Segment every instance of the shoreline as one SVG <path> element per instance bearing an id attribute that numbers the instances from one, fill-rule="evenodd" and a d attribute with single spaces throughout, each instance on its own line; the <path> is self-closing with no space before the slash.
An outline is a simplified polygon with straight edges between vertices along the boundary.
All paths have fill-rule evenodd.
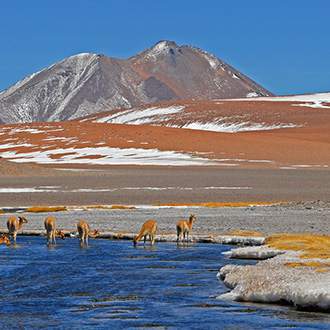
<path id="1" fill-rule="evenodd" d="M 142 210 L 173 209 L 184 209 L 221 208 L 230 208 L 263 207 L 279 205 L 286 205 L 289 203 L 281 202 L 203 202 L 201 203 L 189 203 L 149 204 L 139 205 L 125 204 L 93 205 L 47 205 L 16 206 L 8 206 L 0 207 L 0 214 L 23 213 L 39 213 L 81 211 L 106 210 Z"/>
<path id="2" fill-rule="evenodd" d="M 192 235 L 212 236 L 228 234 L 239 231 L 257 232 L 263 237 L 278 233 L 298 233 L 307 232 L 317 234 L 328 234 L 330 230 L 330 202 L 312 201 L 314 202 L 304 202 L 255 206 L 248 205 L 235 207 L 231 206 L 221 207 L 200 207 L 188 205 L 184 206 L 150 206 L 138 208 L 133 208 L 120 205 L 115 205 L 103 207 L 99 205 L 95 206 L 63 207 L 36 206 L 26 209 L 25 207 L 4 209 L 7 213 L 0 213 L 0 228 L 6 228 L 6 222 L 9 215 L 15 213 L 24 215 L 30 221 L 24 225 L 23 230 L 37 230 L 45 228 L 43 222 L 46 216 L 56 216 L 58 229 L 74 231 L 78 220 L 82 219 L 88 222 L 92 229 L 97 229 L 101 232 L 134 233 L 138 232 L 145 221 L 152 218 L 158 222 L 158 234 L 176 234 L 176 222 L 181 219 L 187 219 L 192 212 L 197 218 L 192 231 Z"/>
<path id="3" fill-rule="evenodd" d="M 188 243 L 184 242 L 185 243 L 179 242 L 179 244 L 183 245 L 187 244 L 204 243 L 218 244 L 233 245 L 258 246 L 262 245 L 266 239 L 262 237 L 227 235 L 216 235 L 214 236 L 192 235 Z M 104 232 L 101 232 L 98 236 L 92 239 L 126 240 L 133 240 L 137 233 Z M 162 242 L 166 242 L 177 243 L 176 236 L 175 234 L 164 234 L 162 235 L 156 235 L 155 241 L 159 243 Z M 40 236 L 46 238 L 46 234 L 45 230 L 24 230 L 18 233 L 18 237 L 20 236 Z M 76 233 L 68 230 L 63 230 L 66 238 L 75 238 L 70 235 L 76 235 Z M 0 234 L 7 234 L 8 230 L 0 228 Z M 138 245 L 143 245 L 142 240 Z M 146 247 L 150 244 L 147 240 Z"/>
<path id="4" fill-rule="evenodd" d="M 217 276 L 231 291 L 221 295 L 217 299 L 227 299 L 235 301 L 276 304 L 285 304 L 300 310 L 330 313 L 330 256 L 329 252 L 330 236 L 321 236 L 305 234 L 293 234 L 289 235 L 281 234 L 267 238 L 264 245 L 257 247 L 246 247 L 233 249 L 226 253 L 229 258 L 236 259 L 260 260 L 254 265 L 236 265 L 228 264 L 219 269 Z"/>

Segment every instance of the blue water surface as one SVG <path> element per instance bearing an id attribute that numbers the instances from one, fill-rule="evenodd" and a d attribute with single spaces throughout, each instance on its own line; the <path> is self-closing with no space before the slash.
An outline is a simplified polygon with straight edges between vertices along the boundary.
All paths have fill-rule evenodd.
<path id="1" fill-rule="evenodd" d="M 32 328 L 78 329 L 89 328 L 99 329 L 130 328 L 178 328 L 201 329 L 274 329 L 297 328 L 320 329 L 330 328 L 330 318 L 328 314 L 300 312 L 288 307 L 280 306 L 240 303 L 215 299 L 219 295 L 229 290 L 215 277 L 219 268 L 228 263 L 244 264 L 248 262 L 228 260 L 221 254 L 230 247 L 216 244 L 192 244 L 187 247 L 178 247 L 172 243 L 160 243 L 153 247 L 135 247 L 129 241 L 91 240 L 89 248 L 81 248 L 76 238 L 59 241 L 57 247 L 47 247 L 44 238 L 19 236 L 17 247 L 0 246 L 0 319 L 1 329 Z"/>

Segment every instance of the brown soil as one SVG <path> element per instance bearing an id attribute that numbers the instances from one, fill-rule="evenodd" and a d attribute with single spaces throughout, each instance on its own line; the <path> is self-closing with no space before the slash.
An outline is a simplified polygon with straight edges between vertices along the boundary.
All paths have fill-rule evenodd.
<path id="1" fill-rule="evenodd" d="M 322 200 L 330 201 L 329 170 L 314 170 L 302 169 L 296 170 L 223 168 L 213 167 L 171 167 L 113 166 L 100 169 L 92 167 L 67 171 L 49 169 L 53 175 L 37 175 L 1 177 L 0 188 L 18 188 L 23 187 L 58 186 L 57 192 L 28 193 L 0 193 L 0 208 L 7 206 L 60 205 L 91 205 L 114 204 L 118 205 L 151 204 L 173 204 L 244 202 L 268 202 Z M 203 189 L 203 187 L 246 187 L 250 189 Z M 144 187 L 172 188 L 159 190 L 144 189 Z M 85 189 L 85 191 L 77 191 L 77 189 Z M 132 187 L 136 189 L 124 189 Z M 102 191 L 92 191 L 97 189 Z"/>
<path id="2" fill-rule="evenodd" d="M 233 163 L 241 167 L 255 168 L 276 167 L 295 165 L 325 165 L 330 166 L 330 127 L 325 126 L 282 129 L 271 131 L 238 133 L 234 134 L 223 133 L 142 125 L 138 126 L 114 124 L 99 124 L 84 122 L 47 123 L 47 127 L 62 128 L 64 130 L 48 133 L 46 127 L 43 134 L 16 133 L 15 137 L 20 139 L 14 143 L 28 143 L 36 146 L 30 147 L 17 147 L 4 149 L 0 151 L 33 152 L 40 150 L 50 150 L 60 148 L 72 148 L 97 147 L 103 142 L 103 146 L 126 148 L 135 148 L 167 150 L 196 154 L 200 157 L 207 157 L 213 159 L 230 159 L 222 163 Z M 77 142 L 55 140 L 50 143 L 42 140 L 50 135 L 57 137 L 77 138 Z M 42 130 L 43 124 L 31 124 L 30 127 Z M 231 160 L 236 158 L 250 160 L 238 162 Z M 255 162 L 255 160 L 267 160 L 273 162 Z M 44 147 L 49 143 L 49 148 Z"/>

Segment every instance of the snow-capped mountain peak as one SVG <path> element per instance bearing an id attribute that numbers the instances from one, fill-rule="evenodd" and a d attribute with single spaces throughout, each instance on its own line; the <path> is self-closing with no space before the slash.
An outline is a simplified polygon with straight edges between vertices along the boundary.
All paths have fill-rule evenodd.
<path id="1" fill-rule="evenodd" d="M 213 99 L 246 97 L 250 93 L 255 93 L 260 96 L 272 95 L 269 92 L 216 57 L 200 49 L 188 46 L 180 46 L 172 41 L 163 40 L 157 43 L 152 47 L 126 60 L 118 59 L 92 53 L 82 53 L 70 56 L 20 81 L 0 94 L 0 122 L 7 123 L 42 121 L 59 121 L 81 117 L 99 112 L 120 108 L 127 108 L 155 102 L 182 99 Z"/>

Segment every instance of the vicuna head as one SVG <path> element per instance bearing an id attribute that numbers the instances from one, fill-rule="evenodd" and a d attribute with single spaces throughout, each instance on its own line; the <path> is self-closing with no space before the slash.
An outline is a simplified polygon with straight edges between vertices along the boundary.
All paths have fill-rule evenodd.
<path id="1" fill-rule="evenodd" d="M 27 219 L 25 217 L 21 216 L 18 217 L 20 223 L 24 224 L 22 223 L 28 223 Z"/>
<path id="2" fill-rule="evenodd" d="M 0 244 L 6 244 L 8 247 L 11 243 L 10 242 L 10 240 L 7 235 L 3 234 L 0 236 Z"/>
<path id="3" fill-rule="evenodd" d="M 56 236 L 57 236 L 64 240 L 65 238 L 65 233 L 61 230 L 57 230 L 56 232 Z"/>
<path id="4" fill-rule="evenodd" d="M 195 220 L 196 222 L 196 216 L 193 214 L 191 214 L 189 218 L 189 220 L 192 224 Z"/>
<path id="5" fill-rule="evenodd" d="M 100 234 L 99 230 L 95 229 L 97 230 L 93 230 L 93 231 L 89 233 L 89 236 L 94 238 L 99 236 Z"/>

